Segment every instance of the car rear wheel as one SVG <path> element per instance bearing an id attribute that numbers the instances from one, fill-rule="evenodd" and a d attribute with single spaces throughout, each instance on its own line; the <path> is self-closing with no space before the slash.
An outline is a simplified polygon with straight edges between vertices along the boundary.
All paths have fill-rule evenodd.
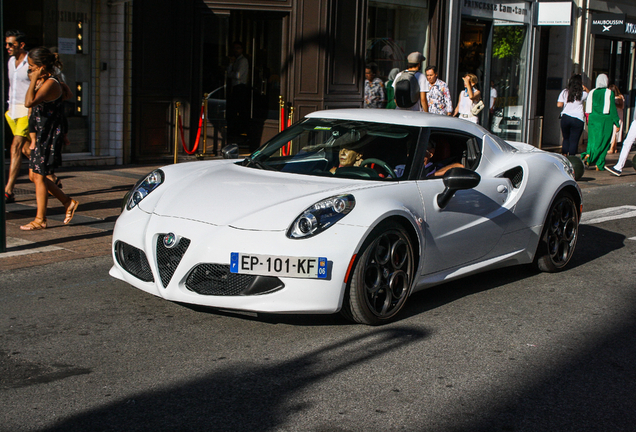
<path id="1" fill-rule="evenodd" d="M 380 226 L 373 231 L 363 246 L 354 264 L 348 292 L 343 309 L 343 315 L 359 323 L 370 325 L 379 325 L 389 322 L 397 315 L 404 305 L 408 296 L 414 275 L 414 256 L 412 243 L 406 230 L 400 224 L 388 223 Z"/>
<path id="2" fill-rule="evenodd" d="M 578 238 L 579 222 L 579 215 L 574 201 L 571 196 L 567 194 L 563 194 L 554 201 L 547 216 L 542 235 L 535 257 L 535 266 L 540 270 L 546 272 L 555 272 L 565 267 L 571 259 Z"/>

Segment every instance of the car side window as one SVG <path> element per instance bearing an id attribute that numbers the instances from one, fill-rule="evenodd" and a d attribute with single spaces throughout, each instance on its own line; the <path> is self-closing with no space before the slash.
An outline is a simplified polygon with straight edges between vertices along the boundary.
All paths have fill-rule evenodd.
<path id="1" fill-rule="evenodd" d="M 428 141 L 423 163 L 424 166 L 419 178 L 422 179 L 439 178 L 449 169 L 457 167 L 463 167 L 474 171 L 478 166 L 481 153 L 481 140 L 473 136 L 450 131 L 433 130 L 430 134 Z"/>

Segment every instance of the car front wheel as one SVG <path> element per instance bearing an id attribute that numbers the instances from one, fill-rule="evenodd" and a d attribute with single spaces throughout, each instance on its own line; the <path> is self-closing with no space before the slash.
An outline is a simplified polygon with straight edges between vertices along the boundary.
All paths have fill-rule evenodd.
<path id="1" fill-rule="evenodd" d="M 542 235 L 535 257 L 535 264 L 538 269 L 545 272 L 554 272 L 560 270 L 566 266 L 572 257 L 578 237 L 579 223 L 579 215 L 576 208 L 576 204 L 569 194 L 564 194 L 557 198 L 550 208 L 543 230 Z"/>
<path id="2" fill-rule="evenodd" d="M 408 234 L 400 224 L 386 223 L 375 229 L 364 244 L 354 265 L 348 292 L 348 296 L 345 300 L 344 315 L 359 323 L 370 325 L 379 325 L 391 321 L 403 307 L 409 294 L 415 271 L 413 247 Z"/>

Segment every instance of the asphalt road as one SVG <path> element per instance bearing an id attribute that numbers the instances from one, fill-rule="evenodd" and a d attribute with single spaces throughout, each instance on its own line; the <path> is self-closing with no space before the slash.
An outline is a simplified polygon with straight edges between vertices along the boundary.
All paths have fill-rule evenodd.
<path id="1" fill-rule="evenodd" d="M 0 273 L 0 431 L 126 431 L 221 430 L 254 431 L 633 431 L 636 427 L 636 268 L 636 209 L 633 205 L 636 183 L 585 189 L 585 216 L 576 253 L 567 271 L 543 275 L 523 266 L 495 271 L 414 294 L 398 322 L 378 328 L 353 325 L 336 316 L 238 316 L 171 303 L 142 292 L 108 276 L 110 257 L 98 257 Z"/>

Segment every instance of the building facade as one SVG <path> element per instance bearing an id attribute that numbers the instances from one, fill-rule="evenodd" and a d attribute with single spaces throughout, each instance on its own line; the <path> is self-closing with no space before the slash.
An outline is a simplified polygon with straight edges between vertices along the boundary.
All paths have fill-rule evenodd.
<path id="1" fill-rule="evenodd" d="M 202 136 L 206 136 L 206 155 L 215 154 L 224 144 L 235 142 L 248 152 L 267 140 L 286 124 L 318 109 L 363 107 L 365 63 L 376 62 L 383 80 L 393 68 L 406 69 L 406 55 L 415 50 L 427 57 L 422 66 L 437 65 L 440 77 L 449 84 L 454 104 L 463 88 L 461 77 L 466 73 L 475 73 L 487 107 L 493 94 L 498 94 L 493 106 L 480 114 L 481 125 L 506 139 L 527 142 L 540 147 L 555 147 L 560 144 L 559 113 L 555 101 L 572 73 L 582 73 L 589 88 L 599 73 L 606 73 L 628 99 L 624 122 L 633 118 L 635 94 L 636 6 L 632 0 L 607 1 L 585 0 L 558 2 L 475 0 L 178 0 L 36 0 L 28 3 L 4 0 L 4 28 L 22 28 L 28 35 L 28 45 L 56 47 L 63 62 L 65 79 L 76 95 L 67 103 L 71 144 L 64 149 L 64 159 L 99 159 L 119 165 L 172 159 L 176 143 L 181 155 L 198 143 L 197 154 L 203 150 Z M 238 70 L 245 70 L 240 78 L 236 78 Z"/>

